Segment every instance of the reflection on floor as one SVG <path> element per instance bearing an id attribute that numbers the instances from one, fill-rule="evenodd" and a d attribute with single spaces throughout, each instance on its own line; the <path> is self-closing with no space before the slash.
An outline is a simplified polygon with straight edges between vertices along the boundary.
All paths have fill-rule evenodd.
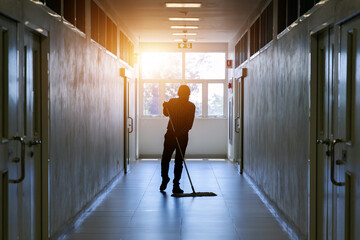
<path id="1" fill-rule="evenodd" d="M 158 192 L 161 181 L 160 172 L 160 161 L 140 161 L 132 167 L 131 172 L 121 178 L 98 206 L 90 212 L 84 221 L 69 235 L 68 240 L 118 240 L 122 239 L 141 240 L 145 239 L 154 240 L 162 240 L 191 239 L 222 240 L 241 239 L 245 240 L 260 239 L 277 240 L 290 239 L 245 179 L 238 172 L 232 163 L 227 161 L 210 161 L 189 161 L 188 166 L 196 192 L 214 192 L 219 196 L 213 197 L 181 198 L 171 198 L 172 185 L 170 181 L 165 193 Z M 184 169 L 180 186 L 187 192 L 192 192 Z M 173 177 L 173 164 L 170 169 L 169 178 Z"/>

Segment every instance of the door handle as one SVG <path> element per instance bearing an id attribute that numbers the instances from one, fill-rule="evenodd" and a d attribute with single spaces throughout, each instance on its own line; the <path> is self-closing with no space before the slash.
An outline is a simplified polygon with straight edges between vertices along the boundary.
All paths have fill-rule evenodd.
<path id="1" fill-rule="evenodd" d="M 331 152 L 331 182 L 336 186 L 344 186 L 347 184 L 344 182 L 339 182 L 335 180 L 335 161 L 335 147 L 337 143 L 342 143 L 346 142 L 345 140 L 341 139 L 335 139 L 331 141 L 331 146 L 330 144 Z"/>
<path id="2" fill-rule="evenodd" d="M 332 143 L 331 142 L 330 139 L 324 139 L 326 140 L 319 139 L 315 141 L 317 142 L 315 143 L 320 144 L 324 144 L 328 146 Z"/>
<path id="3" fill-rule="evenodd" d="M 238 129 L 238 121 L 240 118 L 241 117 L 236 117 L 235 120 L 235 131 L 236 133 L 240 133 L 240 131 Z"/>
<path id="4" fill-rule="evenodd" d="M 128 130 L 128 133 L 132 133 L 134 128 L 133 123 L 133 118 L 131 117 L 129 117 L 131 124 L 130 122 L 129 127 L 131 127 L 131 130 Z"/>
<path id="5" fill-rule="evenodd" d="M 25 145 L 26 145 L 25 141 L 25 137 L 15 136 L 12 137 L 8 140 L 11 141 L 19 141 L 21 144 L 21 155 L 20 159 L 21 169 L 21 174 L 19 178 L 15 179 L 9 179 L 8 182 L 11 183 L 17 184 L 23 181 L 25 177 Z"/>
<path id="6" fill-rule="evenodd" d="M 26 144 L 30 147 L 41 144 L 43 142 L 40 140 L 32 140 L 34 141 L 30 141 Z"/>

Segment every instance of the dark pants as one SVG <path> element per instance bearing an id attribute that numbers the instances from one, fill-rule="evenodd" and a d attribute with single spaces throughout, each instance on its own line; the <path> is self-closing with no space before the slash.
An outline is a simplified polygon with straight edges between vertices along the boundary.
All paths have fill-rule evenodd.
<path id="1" fill-rule="evenodd" d="M 183 167 L 182 158 L 177 144 L 176 139 L 172 132 L 168 131 L 165 135 L 164 146 L 161 162 L 161 175 L 163 179 L 167 179 L 168 178 L 169 164 L 171 160 L 172 155 L 175 149 L 176 149 L 175 160 L 174 175 L 174 179 L 173 181 L 174 185 L 180 184 L 179 183 Z M 177 137 L 183 154 L 185 157 L 185 153 L 188 142 L 188 134 L 180 136 Z"/>

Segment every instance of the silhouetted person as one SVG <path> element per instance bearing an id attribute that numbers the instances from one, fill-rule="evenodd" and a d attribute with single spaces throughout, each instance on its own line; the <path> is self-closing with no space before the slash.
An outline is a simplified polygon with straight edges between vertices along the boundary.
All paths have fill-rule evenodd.
<path id="1" fill-rule="evenodd" d="M 167 131 L 164 137 L 164 147 L 161 162 L 161 170 L 162 182 L 160 188 L 160 192 L 165 190 L 170 179 L 168 175 L 169 165 L 173 153 L 176 149 L 173 186 L 173 193 L 183 193 L 183 191 L 180 187 L 180 180 L 183 167 L 182 158 L 176 140 L 177 137 L 182 152 L 184 157 L 188 141 L 188 132 L 192 127 L 195 115 L 195 105 L 189 101 L 190 89 L 187 85 L 181 85 L 178 90 L 178 94 L 179 98 L 173 98 L 166 102 L 163 103 L 163 112 L 165 116 L 170 116 L 167 128 Z M 173 123 L 175 129 L 174 133 L 171 123 Z"/>

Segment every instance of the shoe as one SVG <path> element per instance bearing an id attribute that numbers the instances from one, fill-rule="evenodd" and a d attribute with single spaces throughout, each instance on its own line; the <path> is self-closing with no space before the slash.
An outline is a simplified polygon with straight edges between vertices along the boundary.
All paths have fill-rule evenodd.
<path id="1" fill-rule="evenodd" d="M 172 194 L 181 194 L 185 192 L 179 187 L 181 186 L 178 185 L 174 185 L 173 188 L 172 192 L 174 193 Z"/>
<path id="2" fill-rule="evenodd" d="M 164 191 L 166 189 L 167 185 L 170 180 L 170 178 L 165 178 L 167 179 L 163 179 L 160 187 L 160 191 Z"/>

